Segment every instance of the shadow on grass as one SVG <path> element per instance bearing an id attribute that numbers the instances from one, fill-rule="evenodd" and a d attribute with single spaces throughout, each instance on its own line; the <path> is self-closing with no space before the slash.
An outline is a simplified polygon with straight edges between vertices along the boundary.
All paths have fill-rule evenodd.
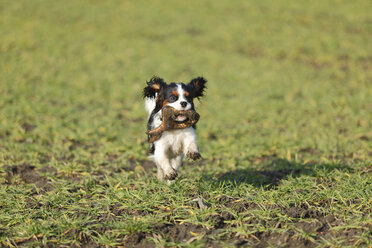
<path id="1" fill-rule="evenodd" d="M 338 170 L 350 172 L 352 168 L 344 164 L 330 164 L 310 163 L 302 164 L 304 163 L 291 162 L 285 159 L 273 158 L 266 161 L 263 166 L 259 164 L 259 168 L 255 167 L 243 168 L 238 169 L 228 172 L 215 175 L 204 175 L 201 179 L 219 185 L 222 183 L 226 185 L 231 185 L 250 184 L 256 187 L 262 187 L 269 189 L 279 185 L 282 180 L 291 176 L 294 177 L 298 177 L 302 175 L 315 176 L 322 177 L 320 176 L 337 169 Z"/>

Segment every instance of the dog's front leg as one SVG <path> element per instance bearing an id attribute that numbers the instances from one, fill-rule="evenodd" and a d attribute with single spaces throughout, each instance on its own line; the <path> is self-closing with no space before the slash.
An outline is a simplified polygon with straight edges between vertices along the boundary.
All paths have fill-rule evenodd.
<path id="1" fill-rule="evenodd" d="M 197 137 L 194 128 L 191 127 L 187 129 L 187 135 L 185 139 L 184 140 L 184 153 L 188 159 L 195 160 L 197 160 L 201 158 L 201 156 L 198 149 L 197 140 L 196 141 Z"/>

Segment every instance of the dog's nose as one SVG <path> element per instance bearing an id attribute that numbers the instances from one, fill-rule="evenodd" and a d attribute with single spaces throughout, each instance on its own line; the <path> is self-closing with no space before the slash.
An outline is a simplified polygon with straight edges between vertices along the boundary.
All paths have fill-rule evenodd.
<path id="1" fill-rule="evenodd" d="M 184 109 L 187 105 L 187 102 L 186 101 L 182 101 L 183 102 L 180 102 L 181 105 Z"/>

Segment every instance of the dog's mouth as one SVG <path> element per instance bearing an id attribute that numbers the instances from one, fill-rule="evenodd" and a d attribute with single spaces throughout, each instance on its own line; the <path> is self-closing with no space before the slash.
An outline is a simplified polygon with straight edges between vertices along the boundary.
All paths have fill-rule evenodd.
<path id="1" fill-rule="evenodd" d="M 187 120 L 187 117 L 184 115 L 180 114 L 176 116 L 175 121 L 178 122 L 183 122 Z"/>

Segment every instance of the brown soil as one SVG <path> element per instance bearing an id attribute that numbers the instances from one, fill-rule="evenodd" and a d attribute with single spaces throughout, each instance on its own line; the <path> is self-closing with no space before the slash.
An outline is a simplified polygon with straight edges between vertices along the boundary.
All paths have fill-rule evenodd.
<path id="1" fill-rule="evenodd" d="M 229 227 L 234 227 L 228 222 L 235 219 L 234 215 L 223 210 L 220 214 L 211 216 L 213 227 L 209 228 L 204 227 L 190 223 L 163 223 L 153 226 L 149 232 L 134 233 L 125 237 L 123 240 L 125 247 L 155 247 L 155 244 L 149 240 L 157 237 L 168 242 L 185 243 L 195 241 L 195 235 L 201 235 L 206 247 L 221 247 L 218 240 L 230 243 L 237 247 L 302 247 L 311 248 L 317 246 L 317 241 L 321 241 L 321 237 L 331 237 L 346 239 L 345 245 L 351 245 L 356 241 L 352 238 L 359 235 L 365 230 L 371 229 L 372 226 L 367 226 L 363 228 L 349 228 L 336 232 L 331 232 L 330 228 L 336 226 L 344 225 L 343 219 L 339 219 L 332 215 L 324 216 L 322 213 L 310 211 L 304 207 L 291 207 L 287 209 L 282 209 L 283 212 L 294 218 L 306 218 L 300 221 L 294 220 L 294 228 L 287 231 L 281 229 L 282 223 L 263 223 L 270 225 L 276 225 L 278 232 L 255 232 L 248 236 L 244 236 L 233 233 L 221 234 Z M 251 205 L 254 209 L 257 206 L 246 203 L 235 203 L 236 199 L 232 199 L 224 204 L 227 206 L 231 206 L 238 212 L 245 212 Z M 312 234 L 311 239 L 305 239 L 298 234 L 302 232 Z M 245 224 L 255 224 L 262 223 L 260 220 L 250 219 Z M 213 238 L 219 235 L 217 241 Z"/>
<path id="2" fill-rule="evenodd" d="M 274 209 L 279 209 L 281 213 L 293 218 L 294 229 L 284 229 L 285 223 L 275 222 L 276 221 L 267 222 L 251 217 L 242 223 L 252 226 L 247 229 L 255 230 L 253 225 L 258 224 L 276 226 L 276 232 L 254 232 L 248 236 L 244 236 L 233 233 L 228 233 L 222 234 L 228 227 L 235 227 L 231 222 L 237 216 L 227 211 L 220 211 L 219 214 L 210 216 L 203 221 L 211 221 L 213 227 L 208 228 L 190 223 L 163 223 L 153 226 L 149 232 L 134 233 L 124 238 L 125 247 L 155 247 L 155 244 L 148 240 L 158 237 L 169 242 L 183 243 L 192 242 L 195 238 L 195 234 L 204 236 L 201 238 L 205 243 L 205 247 L 221 247 L 217 240 L 230 243 L 237 247 L 305 247 L 309 248 L 316 247 L 318 242 L 324 237 L 342 238 L 347 241 L 343 245 L 351 245 L 355 242 L 354 237 L 361 235 L 366 230 L 371 229 L 372 226 L 367 226 L 360 228 L 347 228 L 340 231 L 329 231 L 332 227 L 345 225 L 345 221 L 333 215 L 326 215 L 322 212 L 313 209 L 306 204 L 298 206 L 281 207 L 276 205 L 271 206 Z M 228 196 L 222 196 L 217 201 L 219 204 L 233 209 L 237 215 L 242 214 L 248 214 L 250 210 L 260 208 L 255 203 Z M 306 239 L 300 236 L 301 233 L 310 233 L 312 237 Z M 142 215 L 145 213 L 138 213 L 136 212 L 132 215 Z M 220 235 L 216 240 L 213 238 Z M 326 201 L 322 204 L 328 205 Z"/>
<path id="3" fill-rule="evenodd" d="M 189 223 L 179 224 L 180 223 L 169 224 L 165 223 L 161 223 L 154 226 L 151 232 L 147 233 L 142 232 L 133 234 L 125 238 L 124 242 L 126 247 L 155 247 L 154 243 L 148 241 L 148 238 L 160 237 L 168 242 L 174 242 L 191 243 L 195 239 L 195 235 L 205 235 L 207 240 L 206 244 L 211 244 L 212 240 L 208 236 L 217 231 Z"/>
<path id="4" fill-rule="evenodd" d="M 51 190 L 53 188 L 53 184 L 45 177 L 40 175 L 36 169 L 35 166 L 28 164 L 19 164 L 21 165 L 6 166 L 4 167 L 6 171 L 5 182 L 5 184 L 17 184 L 21 182 L 23 182 L 29 184 L 34 184 L 39 188 L 43 189 L 47 191 Z M 39 172 L 49 172 L 55 169 L 49 167 L 45 167 Z"/>

